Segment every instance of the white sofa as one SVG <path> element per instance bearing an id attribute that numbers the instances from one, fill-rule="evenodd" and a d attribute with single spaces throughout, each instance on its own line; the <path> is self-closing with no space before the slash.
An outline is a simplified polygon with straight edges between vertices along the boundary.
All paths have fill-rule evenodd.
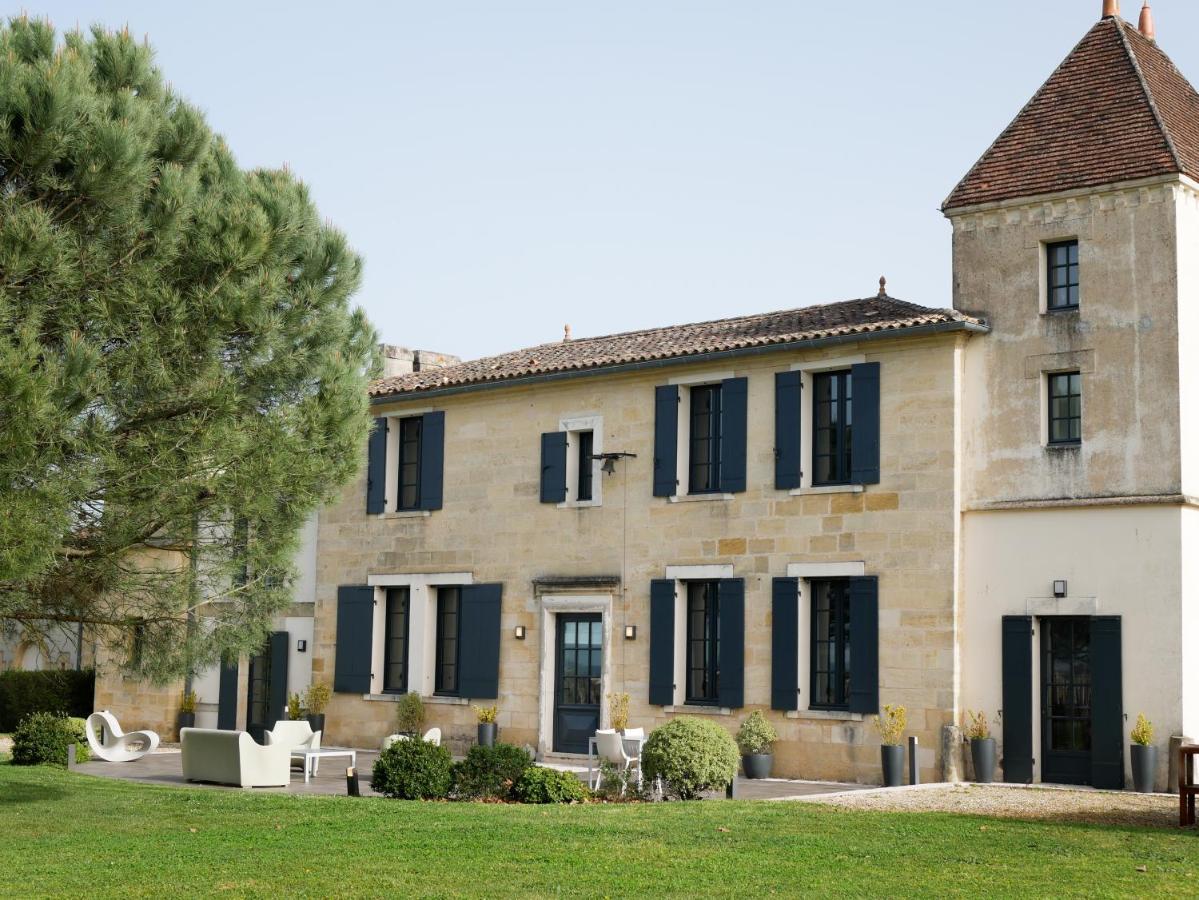
<path id="1" fill-rule="evenodd" d="M 290 747 L 284 744 L 261 746 L 254 741 L 248 733 L 213 729 L 183 728 L 181 734 L 183 776 L 186 780 L 236 785 L 244 788 L 286 786 L 290 783 Z"/>

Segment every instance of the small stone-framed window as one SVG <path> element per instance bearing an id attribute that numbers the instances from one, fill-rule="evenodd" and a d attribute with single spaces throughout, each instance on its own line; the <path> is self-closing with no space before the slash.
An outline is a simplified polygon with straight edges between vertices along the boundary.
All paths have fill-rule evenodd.
<path id="1" fill-rule="evenodd" d="M 1046 260 L 1046 309 L 1050 312 L 1077 310 L 1079 306 L 1080 291 L 1079 243 L 1076 239 L 1045 244 Z"/>
<path id="2" fill-rule="evenodd" d="M 1048 378 L 1048 444 L 1052 446 L 1067 446 L 1081 443 L 1082 401 L 1081 372 L 1049 373 Z"/>

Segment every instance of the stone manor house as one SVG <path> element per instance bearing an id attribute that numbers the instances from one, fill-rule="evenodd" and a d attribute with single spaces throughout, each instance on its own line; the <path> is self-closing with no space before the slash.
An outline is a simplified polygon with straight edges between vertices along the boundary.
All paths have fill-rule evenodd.
<path id="1" fill-rule="evenodd" d="M 781 776 L 875 782 L 881 777 L 873 716 L 883 703 L 906 705 L 924 780 L 965 775 L 954 733 L 968 708 L 997 719 L 1006 780 L 1123 786 L 1131 721 L 1141 711 L 1156 723 L 1160 742 L 1199 730 L 1199 292 L 1199 96 L 1155 42 L 1150 17 L 1134 28 L 1108 0 L 1104 14 L 943 203 L 953 231 L 953 308 L 937 310 L 878 295 L 781 312 L 549 344 L 481 360 L 415 367 L 371 386 L 376 422 L 360 476 L 312 525 L 302 672 L 333 683 L 326 743 L 373 747 L 390 731 L 399 694 L 422 693 L 432 723 L 462 742 L 474 732 L 473 704 L 498 704 L 501 738 L 553 757 L 585 752 L 588 735 L 607 723 L 606 695 L 628 692 L 631 724 L 651 729 L 680 714 L 711 716 L 732 731 L 752 709 L 765 709 L 779 732 L 775 771 Z M 230 727 L 246 724 L 251 693 L 283 695 L 244 661 L 230 670 L 213 708 Z M 281 620 L 274 667 L 295 673 L 299 631 Z"/>

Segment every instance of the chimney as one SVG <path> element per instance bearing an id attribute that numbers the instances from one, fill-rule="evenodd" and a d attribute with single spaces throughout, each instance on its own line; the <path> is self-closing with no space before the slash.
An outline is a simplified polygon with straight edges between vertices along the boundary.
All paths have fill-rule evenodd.
<path id="1" fill-rule="evenodd" d="M 1102 18 L 1118 17 L 1120 15 L 1119 0 L 1104 0 L 1103 11 Z"/>
<path id="2" fill-rule="evenodd" d="M 1139 26 L 1139 30 L 1143 36 L 1150 40 L 1155 40 L 1155 25 L 1152 10 L 1149 2 L 1146 0 L 1140 14 Z"/>

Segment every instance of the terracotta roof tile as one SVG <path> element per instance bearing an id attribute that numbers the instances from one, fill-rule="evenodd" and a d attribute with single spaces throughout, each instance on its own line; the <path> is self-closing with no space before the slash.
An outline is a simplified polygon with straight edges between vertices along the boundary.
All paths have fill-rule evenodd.
<path id="1" fill-rule="evenodd" d="M 596 370 L 633 363 L 684 358 L 704 354 L 799 342 L 837 336 L 886 332 L 947 323 L 982 326 L 983 321 L 953 310 L 927 308 L 886 296 L 880 296 L 778 312 L 552 343 L 437 369 L 383 379 L 372 384 L 369 393 L 376 398 L 573 371 Z"/>
<path id="2" fill-rule="evenodd" d="M 944 209 L 1054 193 L 1159 175 L 1184 174 L 1199 178 L 1199 95 L 1160 48 L 1119 17 L 1105 18 L 1093 27 L 944 202 Z"/>

